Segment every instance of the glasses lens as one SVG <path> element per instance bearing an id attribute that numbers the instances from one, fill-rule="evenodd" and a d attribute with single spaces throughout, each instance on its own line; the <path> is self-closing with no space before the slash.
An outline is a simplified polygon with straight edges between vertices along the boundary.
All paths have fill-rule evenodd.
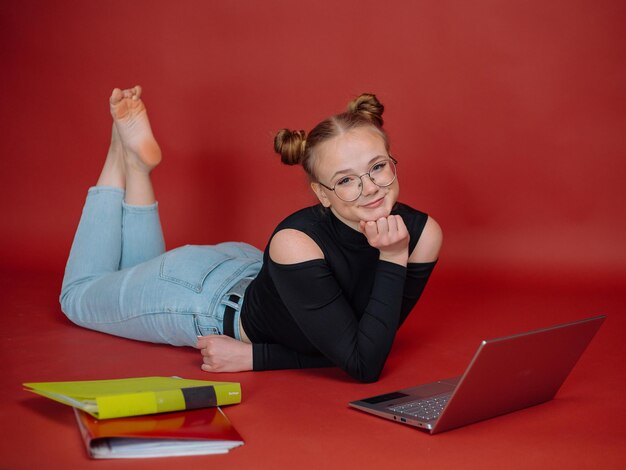
<path id="1" fill-rule="evenodd" d="M 396 177 L 396 168 L 394 162 L 391 160 L 386 160 L 375 163 L 370 170 L 369 174 L 372 181 L 377 185 L 381 187 L 385 187 L 392 184 Z"/>
<path id="2" fill-rule="evenodd" d="M 335 194 L 341 199 L 348 202 L 358 199 L 361 193 L 361 189 L 362 183 L 360 178 L 356 175 L 347 175 L 336 182 L 334 189 L 335 189 Z"/>

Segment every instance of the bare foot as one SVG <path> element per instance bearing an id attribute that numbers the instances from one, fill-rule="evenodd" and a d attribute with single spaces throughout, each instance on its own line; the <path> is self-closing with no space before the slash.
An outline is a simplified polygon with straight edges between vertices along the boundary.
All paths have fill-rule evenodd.
<path id="1" fill-rule="evenodd" d="M 146 109 L 141 99 L 141 87 L 137 86 L 126 90 L 114 89 L 110 99 L 110 109 L 114 122 L 114 130 L 112 138 L 112 145 L 117 138 L 121 143 L 125 160 L 126 170 L 149 173 L 161 160 L 161 151 L 152 133 Z"/>

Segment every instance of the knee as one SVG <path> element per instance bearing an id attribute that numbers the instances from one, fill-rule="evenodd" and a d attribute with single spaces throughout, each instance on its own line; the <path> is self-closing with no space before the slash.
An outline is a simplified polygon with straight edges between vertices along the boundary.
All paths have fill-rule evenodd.
<path id="1" fill-rule="evenodd" d="M 61 310 L 72 322 L 77 323 L 78 313 L 78 305 L 76 289 L 69 286 L 63 286 L 60 294 L 59 299 Z"/>

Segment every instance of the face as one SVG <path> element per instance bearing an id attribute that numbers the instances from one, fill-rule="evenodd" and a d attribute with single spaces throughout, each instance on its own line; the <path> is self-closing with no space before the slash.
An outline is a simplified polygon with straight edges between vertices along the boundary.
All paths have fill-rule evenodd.
<path id="1" fill-rule="evenodd" d="M 360 127 L 347 132 L 323 143 L 317 149 L 316 174 L 318 181 L 331 188 L 348 175 L 362 175 L 368 172 L 374 164 L 389 157 L 383 138 L 373 127 Z M 330 208 L 337 217 L 352 228 L 357 229 L 360 221 L 373 221 L 389 215 L 398 198 L 399 186 L 397 179 L 388 187 L 380 187 L 373 183 L 369 176 L 365 175 L 361 178 L 363 186 L 361 195 L 355 201 L 347 202 L 337 197 L 334 191 L 328 189 L 313 181 L 311 185 L 318 198 L 323 205 Z"/>

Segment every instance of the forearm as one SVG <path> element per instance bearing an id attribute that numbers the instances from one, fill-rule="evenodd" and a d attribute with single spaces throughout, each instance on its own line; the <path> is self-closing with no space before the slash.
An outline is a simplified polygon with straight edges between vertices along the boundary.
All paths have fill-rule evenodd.
<path id="1" fill-rule="evenodd" d="M 403 287 L 406 274 L 406 269 L 394 263 L 380 262 L 369 302 L 358 324 L 356 343 L 353 351 L 344 351 L 345 362 L 344 368 L 353 378 L 365 382 L 372 382 L 378 380 L 393 344 L 400 321 Z"/>
<path id="2" fill-rule="evenodd" d="M 405 283 L 399 325 L 402 325 L 419 300 L 434 269 L 437 261 L 425 263 L 409 263 L 407 267 L 407 275 Z"/>
<path id="3" fill-rule="evenodd" d="M 320 355 L 315 356 L 302 354 L 287 348 L 281 344 L 264 343 L 252 344 L 252 350 L 253 370 L 257 371 L 268 370 L 295 369 L 327 367 L 333 366 L 333 363 L 325 357 Z"/>

